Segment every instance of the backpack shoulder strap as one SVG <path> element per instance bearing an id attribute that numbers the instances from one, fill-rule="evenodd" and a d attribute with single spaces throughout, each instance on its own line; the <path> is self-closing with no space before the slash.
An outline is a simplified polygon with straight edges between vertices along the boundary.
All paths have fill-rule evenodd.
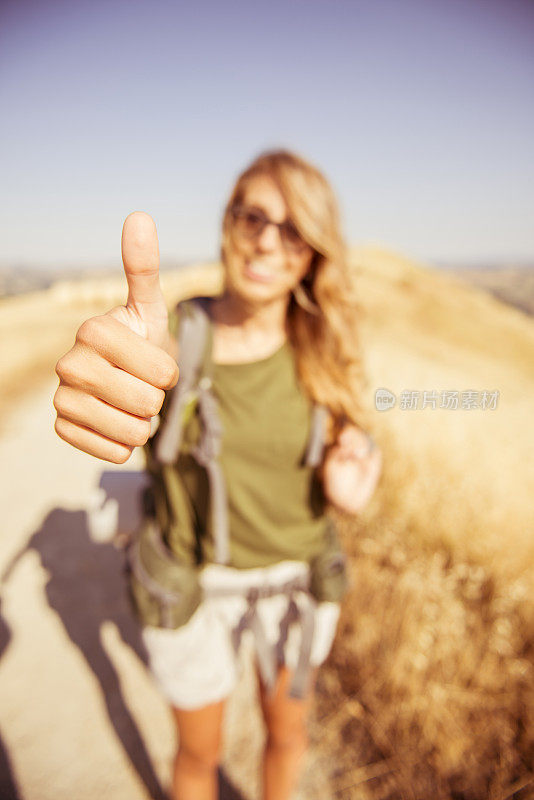
<path id="1" fill-rule="evenodd" d="M 328 415 L 328 411 L 326 407 L 315 403 L 312 408 L 310 431 L 304 460 L 305 466 L 318 467 L 321 462 L 326 441 L 326 428 Z"/>
<path id="2" fill-rule="evenodd" d="M 206 469 L 209 482 L 212 526 L 215 545 L 215 562 L 225 564 L 229 559 L 229 542 L 227 497 L 224 476 L 218 460 L 221 444 L 222 429 L 219 418 L 217 401 L 212 391 L 211 374 L 211 357 L 213 333 L 207 298 L 198 298 L 192 301 L 182 303 L 179 307 L 179 343 L 178 364 L 180 373 L 178 383 L 172 391 L 166 413 L 160 427 L 154 451 L 156 461 L 163 465 L 173 464 L 178 456 L 182 438 L 184 409 L 193 397 L 197 402 L 202 423 L 200 440 L 191 452 L 198 463 Z"/>
<path id="3" fill-rule="evenodd" d="M 158 431 L 154 451 L 155 460 L 161 464 L 172 464 L 177 459 L 182 437 L 182 418 L 184 407 L 191 398 L 191 394 L 195 389 L 200 377 L 208 368 L 208 364 L 211 360 L 211 349 L 212 341 L 211 322 L 204 297 L 180 303 L 175 307 L 179 321 L 178 352 L 179 380 L 171 393 L 165 416 Z"/>

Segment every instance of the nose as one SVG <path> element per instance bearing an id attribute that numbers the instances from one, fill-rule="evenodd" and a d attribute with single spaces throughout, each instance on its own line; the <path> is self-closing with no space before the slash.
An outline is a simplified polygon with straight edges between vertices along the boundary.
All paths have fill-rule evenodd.
<path id="1" fill-rule="evenodd" d="M 279 229 L 274 223 L 268 222 L 259 236 L 257 240 L 257 245 L 260 250 L 265 251 L 272 251 L 279 248 L 282 249 L 282 243 Z"/>

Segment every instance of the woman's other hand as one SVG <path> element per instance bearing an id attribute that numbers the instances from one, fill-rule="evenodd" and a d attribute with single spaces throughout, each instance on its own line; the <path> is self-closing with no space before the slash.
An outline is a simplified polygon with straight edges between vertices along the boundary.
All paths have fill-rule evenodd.
<path id="1" fill-rule="evenodd" d="M 114 308 L 106 314 L 88 319 L 79 328 L 74 346 L 57 362 L 56 369 L 60 382 L 54 398 L 57 415 L 55 429 L 60 437 L 80 450 L 113 463 L 125 463 L 135 447 L 143 444 L 149 439 L 151 418 L 159 412 L 167 389 L 175 385 L 178 375 L 177 363 L 168 352 L 168 314 L 159 283 L 159 251 L 155 224 L 150 216 L 141 212 L 135 212 L 127 217 L 123 227 L 122 246 L 123 263 L 129 291 L 126 305 Z"/>
<path id="2" fill-rule="evenodd" d="M 371 498 L 381 473 L 382 463 L 381 451 L 370 437 L 354 425 L 346 425 L 340 433 L 337 440 L 327 451 L 322 468 L 323 488 L 327 500 L 340 510 L 350 513 L 356 513 L 362 510 Z"/>

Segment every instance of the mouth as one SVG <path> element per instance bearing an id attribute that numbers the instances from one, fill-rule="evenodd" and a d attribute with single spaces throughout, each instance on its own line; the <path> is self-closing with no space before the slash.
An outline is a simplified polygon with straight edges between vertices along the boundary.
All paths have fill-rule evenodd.
<path id="1" fill-rule="evenodd" d="M 251 261 L 245 263 L 244 273 L 249 279 L 263 283 L 271 283 L 277 280 L 278 274 L 278 270 L 263 262 L 259 261 Z"/>

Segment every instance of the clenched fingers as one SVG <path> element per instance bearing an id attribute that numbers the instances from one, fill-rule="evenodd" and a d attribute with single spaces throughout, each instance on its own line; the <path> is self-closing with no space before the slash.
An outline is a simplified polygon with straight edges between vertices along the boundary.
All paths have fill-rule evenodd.
<path id="1" fill-rule="evenodd" d="M 133 451 L 133 447 L 112 440 L 96 432 L 62 417 L 58 416 L 55 425 L 55 431 L 61 438 L 78 449 L 96 457 L 114 463 L 125 463 Z"/>
<path id="2" fill-rule="evenodd" d="M 129 329 L 124 323 L 107 314 L 92 318 L 83 323 L 76 336 L 76 343 L 87 350 L 97 353 L 113 365 L 151 385 L 163 389 L 171 389 L 178 379 L 178 369 L 175 360 L 161 348 Z"/>
<path id="3" fill-rule="evenodd" d="M 95 432 L 111 440 L 129 447 L 141 446 L 147 442 L 150 434 L 150 419 L 141 417 L 122 411 L 98 398 L 72 387 L 60 385 L 54 397 L 54 405 L 59 417 Z"/>
<path id="4" fill-rule="evenodd" d="M 108 362 L 90 348 L 81 353 L 76 346 L 57 363 L 56 370 L 62 384 L 77 389 L 86 394 L 96 397 L 114 407 L 143 418 L 155 416 L 159 411 L 165 396 L 164 390 L 143 380 Z"/>

